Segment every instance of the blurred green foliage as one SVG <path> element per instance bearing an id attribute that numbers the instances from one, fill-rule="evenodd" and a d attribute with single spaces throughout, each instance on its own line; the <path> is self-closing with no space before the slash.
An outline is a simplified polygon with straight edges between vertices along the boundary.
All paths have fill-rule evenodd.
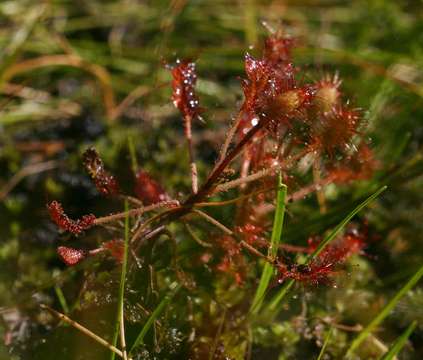
<path id="1" fill-rule="evenodd" d="M 255 288 L 237 286 L 229 277 L 203 272 L 196 276 L 196 291 L 179 291 L 138 353 L 138 359 L 199 358 L 243 358 L 246 353 L 253 359 L 316 359 L 330 327 L 334 327 L 323 359 L 341 359 L 360 324 L 368 324 L 423 262 L 423 151 L 423 3 L 419 1 L 369 0 L 347 1 L 323 0 L 278 1 L 240 0 L 187 1 L 97 0 L 49 1 L 17 0 L 0 2 L 0 294 L 1 333 L 6 345 L 0 344 L 0 357 L 15 359 L 103 359 L 109 353 L 67 325 L 58 326 L 37 307 L 41 301 L 61 309 L 54 286 L 60 286 L 75 319 L 110 341 L 113 333 L 119 272 L 114 263 L 89 261 L 67 270 L 56 257 L 55 246 L 67 240 L 49 221 L 44 203 L 58 197 L 75 217 L 89 211 L 104 214 L 118 209 L 118 205 L 101 199 L 82 170 L 80 154 L 93 143 L 129 193 L 132 189 L 131 162 L 128 150 L 128 135 L 132 136 L 138 161 L 176 197 L 189 191 L 188 161 L 180 120 L 170 101 L 170 76 L 164 65 L 182 57 L 197 61 L 199 78 L 198 89 L 206 123 L 194 124 L 200 179 L 204 177 L 216 158 L 218 146 L 242 98 L 239 79 L 243 74 L 243 56 L 247 50 L 257 54 L 268 28 L 282 28 L 300 40 L 294 58 L 311 80 L 336 71 L 343 80 L 343 96 L 364 111 L 379 168 L 372 180 L 341 187 L 329 186 L 325 191 L 329 206 L 329 213 L 322 215 L 313 196 L 288 207 L 283 242 L 303 246 L 310 234 L 320 234 L 339 222 L 369 190 L 386 183 L 390 189 L 366 212 L 372 240 L 367 250 L 368 255 L 351 259 L 347 273 L 339 275 L 336 288 L 322 286 L 315 288 L 297 286 L 283 306 L 279 318 L 245 326 L 245 309 Z M 129 340 L 133 340 L 170 285 L 172 254 L 166 240 L 152 246 L 151 255 L 140 272 L 128 277 L 126 308 Z M 420 359 L 423 352 L 423 294 L 421 286 L 408 293 L 380 329 L 361 348 L 356 358 L 375 359 L 415 320 L 419 323 L 400 359 Z M 177 241 L 179 262 L 189 275 L 188 260 L 204 252 L 180 226 L 171 227 Z M 15 177 L 26 167 L 54 160 L 53 169 Z M 95 245 L 102 242 L 102 232 L 76 239 L 73 244 Z M 226 224 L 233 210 L 229 205 L 210 213 Z M 198 225 L 198 235 L 206 240 L 210 228 Z M 156 274 L 149 272 L 147 264 L 154 264 Z M 248 271 L 258 273 L 259 266 Z"/>

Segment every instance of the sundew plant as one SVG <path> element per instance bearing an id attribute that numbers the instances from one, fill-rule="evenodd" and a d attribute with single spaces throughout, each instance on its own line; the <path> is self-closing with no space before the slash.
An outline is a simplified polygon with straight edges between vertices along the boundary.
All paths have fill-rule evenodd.
<path id="1" fill-rule="evenodd" d="M 337 54 L 340 66 L 322 66 L 324 55 L 308 56 L 307 38 L 292 24 L 262 22 L 258 35 L 257 3 L 251 0 L 242 5 L 247 43 L 235 56 L 226 54 L 237 71 L 214 68 L 207 52 L 203 54 L 200 40 L 194 52 L 181 37 L 170 51 L 164 50 L 180 15 L 188 23 L 204 11 L 180 1 L 172 2 L 159 26 L 166 36 L 157 43 L 149 59 L 151 85 L 139 85 L 125 95 L 125 71 L 139 71 L 148 77 L 141 65 L 124 58 L 126 44 L 137 43 L 136 31 L 129 35 L 131 6 L 140 6 L 154 18 L 159 5 L 116 3 L 126 12 L 125 23 L 105 16 L 101 28 L 113 21 L 106 40 L 112 54 L 100 65 L 93 60 L 102 50 L 104 33 L 67 32 L 57 30 L 60 10 L 69 9 L 61 3 L 34 6 L 3 55 L 2 88 L 8 97 L 2 106 L 8 111 L 4 126 L 9 130 L 18 153 L 5 146 L 2 167 L 13 174 L 22 153 L 29 153 L 34 160 L 16 172 L 0 191 L 5 213 L 24 216 L 24 207 L 32 205 L 42 225 L 32 223 L 29 212 L 23 224 L 9 216 L 8 238 L 0 248 L 7 273 L 18 269 L 16 278 L 5 278 L 5 305 L 1 307 L 3 343 L 2 355 L 15 359 L 127 359 L 418 359 L 422 347 L 422 293 L 417 284 L 423 274 L 423 257 L 407 241 L 407 224 L 391 200 L 399 188 L 421 177 L 421 152 L 415 151 L 419 140 L 410 133 L 396 142 L 391 139 L 395 130 L 377 120 L 385 111 L 395 113 L 400 105 L 392 99 L 395 86 L 421 97 L 418 70 L 402 64 L 388 70 L 355 57 L 353 51 Z M 56 49 L 53 53 L 31 55 L 30 36 L 43 37 L 51 26 Z M 349 62 L 384 77 L 379 89 L 359 80 L 344 65 Z M 25 125 L 28 108 L 42 118 L 63 117 L 64 126 Z M 30 196 L 31 203 L 16 195 L 22 181 L 42 196 Z M 57 111 L 27 105 L 16 113 L 16 107 L 31 101 L 46 107 L 54 94 Z M 58 83 L 57 89 L 37 90 L 30 86 L 42 86 L 50 79 Z M 64 74 L 43 72 L 49 66 L 64 66 Z M 213 71 L 222 82 L 207 80 L 201 73 Z M 99 22 L 99 8 L 107 5 L 94 2 L 91 11 Z M 72 25 L 77 29 L 92 26 L 82 18 Z M 100 105 L 90 109 L 92 87 Z M 360 94 L 374 92 L 370 103 Z M 90 79 L 73 74 L 73 70 L 89 74 Z M 211 93 L 228 101 L 210 101 Z M 38 69 L 40 73 L 24 79 L 26 73 Z M 49 47 L 34 43 L 35 52 Z M 13 1 L 3 12 L 13 11 Z M 32 239 L 24 247 L 22 239 Z M 135 106 L 142 99 L 147 105 Z"/>
<path id="2" fill-rule="evenodd" d="M 151 325 L 147 322 L 127 350 L 125 331 L 126 274 L 142 271 L 146 255 L 162 237 L 168 239 L 173 252 L 156 281 L 169 289 L 168 297 L 196 294 L 202 276 L 208 275 L 211 281 L 225 281 L 223 292 L 238 287 L 245 293 L 239 303 L 227 304 L 223 311 L 238 312 L 234 330 L 240 334 L 251 332 L 251 339 L 235 338 L 237 350 L 251 357 L 255 323 L 262 315 L 272 317 L 279 312 L 284 297 L 295 281 L 306 286 L 333 285 L 334 278 L 353 254 L 363 254 L 368 235 L 365 223 L 350 224 L 342 223 L 328 236 L 310 235 L 307 246 L 297 247 L 280 241 L 286 205 L 319 191 L 327 185 L 345 183 L 370 177 L 375 166 L 371 150 L 363 135 L 365 130 L 360 112 L 343 102 L 338 75 L 326 75 L 315 83 L 304 83 L 298 79 L 300 71 L 292 62 L 291 52 L 296 40 L 278 32 L 265 39 L 262 55 L 257 59 L 247 53 L 244 58 L 246 78 L 241 81 L 244 99 L 238 114 L 230 125 L 216 163 L 203 182 L 199 181 L 192 135 L 192 122 L 201 120 L 202 109 L 195 88 L 197 76 L 194 62 L 179 60 L 170 69 L 172 76 L 172 103 L 180 110 L 189 157 L 191 193 L 183 197 L 173 195 L 141 168 L 133 174 L 135 181 L 134 194 L 122 194 L 116 178 L 106 170 L 103 161 L 93 147 L 83 153 L 84 164 L 98 191 L 106 197 L 117 197 L 125 201 L 125 211 L 99 217 L 89 213 L 76 220 L 69 218 L 58 201 L 52 201 L 47 206 L 50 216 L 59 228 L 76 236 L 93 227 L 114 224 L 119 228 L 119 221 L 126 219 L 121 238 L 116 238 L 116 232 L 94 249 L 59 246 L 56 251 L 66 264 L 72 266 L 89 257 L 104 253 L 113 257 L 122 268 L 118 329 L 121 348 L 117 348 L 117 335 L 107 347 L 125 360 L 138 352 L 150 352 L 144 339 Z M 178 260 L 178 241 L 170 228 L 173 224 L 183 227 L 200 247 L 190 259 Z M 194 337 L 190 349 L 194 357 L 215 356 L 216 350 L 225 355 L 225 345 L 217 338 L 215 344 Z M 206 211 L 211 207 L 232 206 L 234 210 L 229 224 L 224 224 Z M 211 236 L 205 237 L 195 233 L 195 225 L 200 220 L 208 223 Z M 233 198 L 223 201 L 212 201 L 213 196 L 231 190 Z M 381 188 L 353 212 L 357 212 L 385 189 Z M 321 212 L 326 212 L 325 196 L 319 196 Z M 159 306 L 150 316 L 154 322 L 161 312 Z M 73 322 L 51 310 L 69 323 Z M 266 297 L 273 297 L 267 305 Z M 260 263 L 264 265 L 260 276 Z"/>

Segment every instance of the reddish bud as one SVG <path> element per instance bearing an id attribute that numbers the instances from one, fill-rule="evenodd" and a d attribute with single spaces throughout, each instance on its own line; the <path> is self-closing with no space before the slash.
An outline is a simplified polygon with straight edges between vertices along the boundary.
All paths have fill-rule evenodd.
<path id="1" fill-rule="evenodd" d="M 135 178 L 136 181 L 134 190 L 136 195 L 145 205 L 149 205 L 163 201 L 169 200 L 169 197 L 164 190 L 160 184 L 156 181 L 144 170 L 141 170 L 136 173 Z"/>
<path id="2" fill-rule="evenodd" d="M 80 219 L 74 220 L 70 219 L 64 212 L 62 205 L 56 201 L 52 201 L 47 207 L 51 218 L 56 224 L 60 228 L 73 234 L 78 235 L 83 231 L 93 226 L 96 218 L 94 214 L 85 215 Z"/>
<path id="3" fill-rule="evenodd" d="M 177 60 L 176 65 L 171 71 L 173 79 L 172 85 L 173 91 L 172 99 L 175 106 L 180 111 L 184 118 L 188 117 L 192 119 L 198 116 L 201 111 L 198 98 L 195 92 L 195 88 L 197 77 L 195 70 L 195 63 L 193 62 L 183 61 Z"/>
<path id="4" fill-rule="evenodd" d="M 57 252 L 58 254 L 65 263 L 66 265 L 71 266 L 75 265 L 85 258 L 87 253 L 83 250 L 71 248 L 69 247 L 61 246 L 57 248 Z"/>
<path id="5" fill-rule="evenodd" d="M 119 193 L 119 187 L 117 182 L 113 175 L 104 169 L 104 164 L 97 151 L 92 147 L 86 150 L 83 155 L 83 163 L 89 174 L 93 180 L 97 189 L 101 194 L 106 195 L 115 195 Z"/>

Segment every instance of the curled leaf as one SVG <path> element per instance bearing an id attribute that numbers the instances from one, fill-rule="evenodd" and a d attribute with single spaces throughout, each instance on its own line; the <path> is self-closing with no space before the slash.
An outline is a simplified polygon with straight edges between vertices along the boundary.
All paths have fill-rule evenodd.
<path id="1" fill-rule="evenodd" d="M 57 201 L 52 201 L 47 207 L 51 218 L 56 224 L 60 228 L 73 234 L 78 235 L 83 231 L 93 226 L 96 218 L 93 214 L 84 215 L 81 219 L 74 220 L 69 218 L 65 213 L 61 204 Z"/>

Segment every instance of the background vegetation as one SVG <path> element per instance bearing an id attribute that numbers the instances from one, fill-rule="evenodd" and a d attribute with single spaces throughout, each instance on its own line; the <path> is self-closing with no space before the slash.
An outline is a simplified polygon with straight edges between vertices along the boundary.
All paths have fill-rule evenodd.
<path id="1" fill-rule="evenodd" d="M 251 359 L 316 359 L 326 338 L 325 358 L 341 358 L 360 327 L 369 323 L 423 263 L 423 212 L 421 195 L 423 188 L 423 6 L 421 1 L 372 0 L 368 1 L 261 1 L 255 0 L 233 1 L 136 1 L 0 1 L 0 298 L 3 342 L 0 346 L 1 359 L 108 359 L 110 352 L 40 308 L 39 303 L 47 303 L 111 342 L 114 329 L 120 270 L 114 261 L 92 259 L 68 269 L 57 256 L 55 248 L 66 240 L 49 218 L 44 204 L 58 198 L 72 216 L 121 210 L 122 204 L 101 198 L 82 168 L 81 153 L 93 144 L 128 193 L 132 190 L 131 159 L 128 143 L 132 141 L 138 164 L 151 173 L 175 197 L 190 190 L 188 159 L 180 116 L 171 103 L 170 73 L 163 65 L 181 57 L 197 60 L 198 86 L 205 122 L 193 125 L 201 178 L 213 164 L 229 121 L 239 107 L 242 96 L 239 77 L 244 76 L 243 57 L 247 49 L 255 54 L 267 32 L 261 21 L 301 39 L 293 57 L 309 79 L 317 79 L 327 72 L 338 72 L 343 81 L 343 90 L 354 105 L 364 109 L 368 130 L 379 165 L 372 179 L 347 186 L 328 186 L 325 191 L 329 212 L 321 215 L 314 195 L 288 207 L 283 235 L 286 243 L 303 246 L 310 234 L 321 234 L 338 223 L 371 190 L 387 184 L 389 189 L 359 216 L 368 220 L 371 239 L 365 255 L 351 259 L 348 271 L 336 278 L 336 286 L 296 286 L 285 300 L 276 318 L 253 326 L 252 334 L 238 332 L 236 306 L 252 297 L 254 288 L 235 285 L 232 279 L 211 273 L 199 280 L 196 290 L 181 289 L 174 295 L 136 353 L 139 359 L 200 358 L 243 358 L 249 345 Z M 159 273 L 157 282 L 147 269 L 128 276 L 125 305 L 128 341 L 132 344 L 151 313 L 169 290 L 171 247 L 164 242 L 151 251 L 147 262 Z M 419 360 L 423 354 L 423 289 L 418 285 L 403 296 L 389 315 L 356 354 L 356 358 L 378 358 L 416 319 L 417 325 L 398 358 Z M 180 261 L 200 255 L 201 249 L 182 228 L 173 227 Z M 104 235 L 101 231 L 76 239 L 82 245 L 101 243 Z M 232 208 L 220 208 L 213 215 L 226 224 Z M 200 239 L 210 232 L 210 228 L 198 226 Z"/>

